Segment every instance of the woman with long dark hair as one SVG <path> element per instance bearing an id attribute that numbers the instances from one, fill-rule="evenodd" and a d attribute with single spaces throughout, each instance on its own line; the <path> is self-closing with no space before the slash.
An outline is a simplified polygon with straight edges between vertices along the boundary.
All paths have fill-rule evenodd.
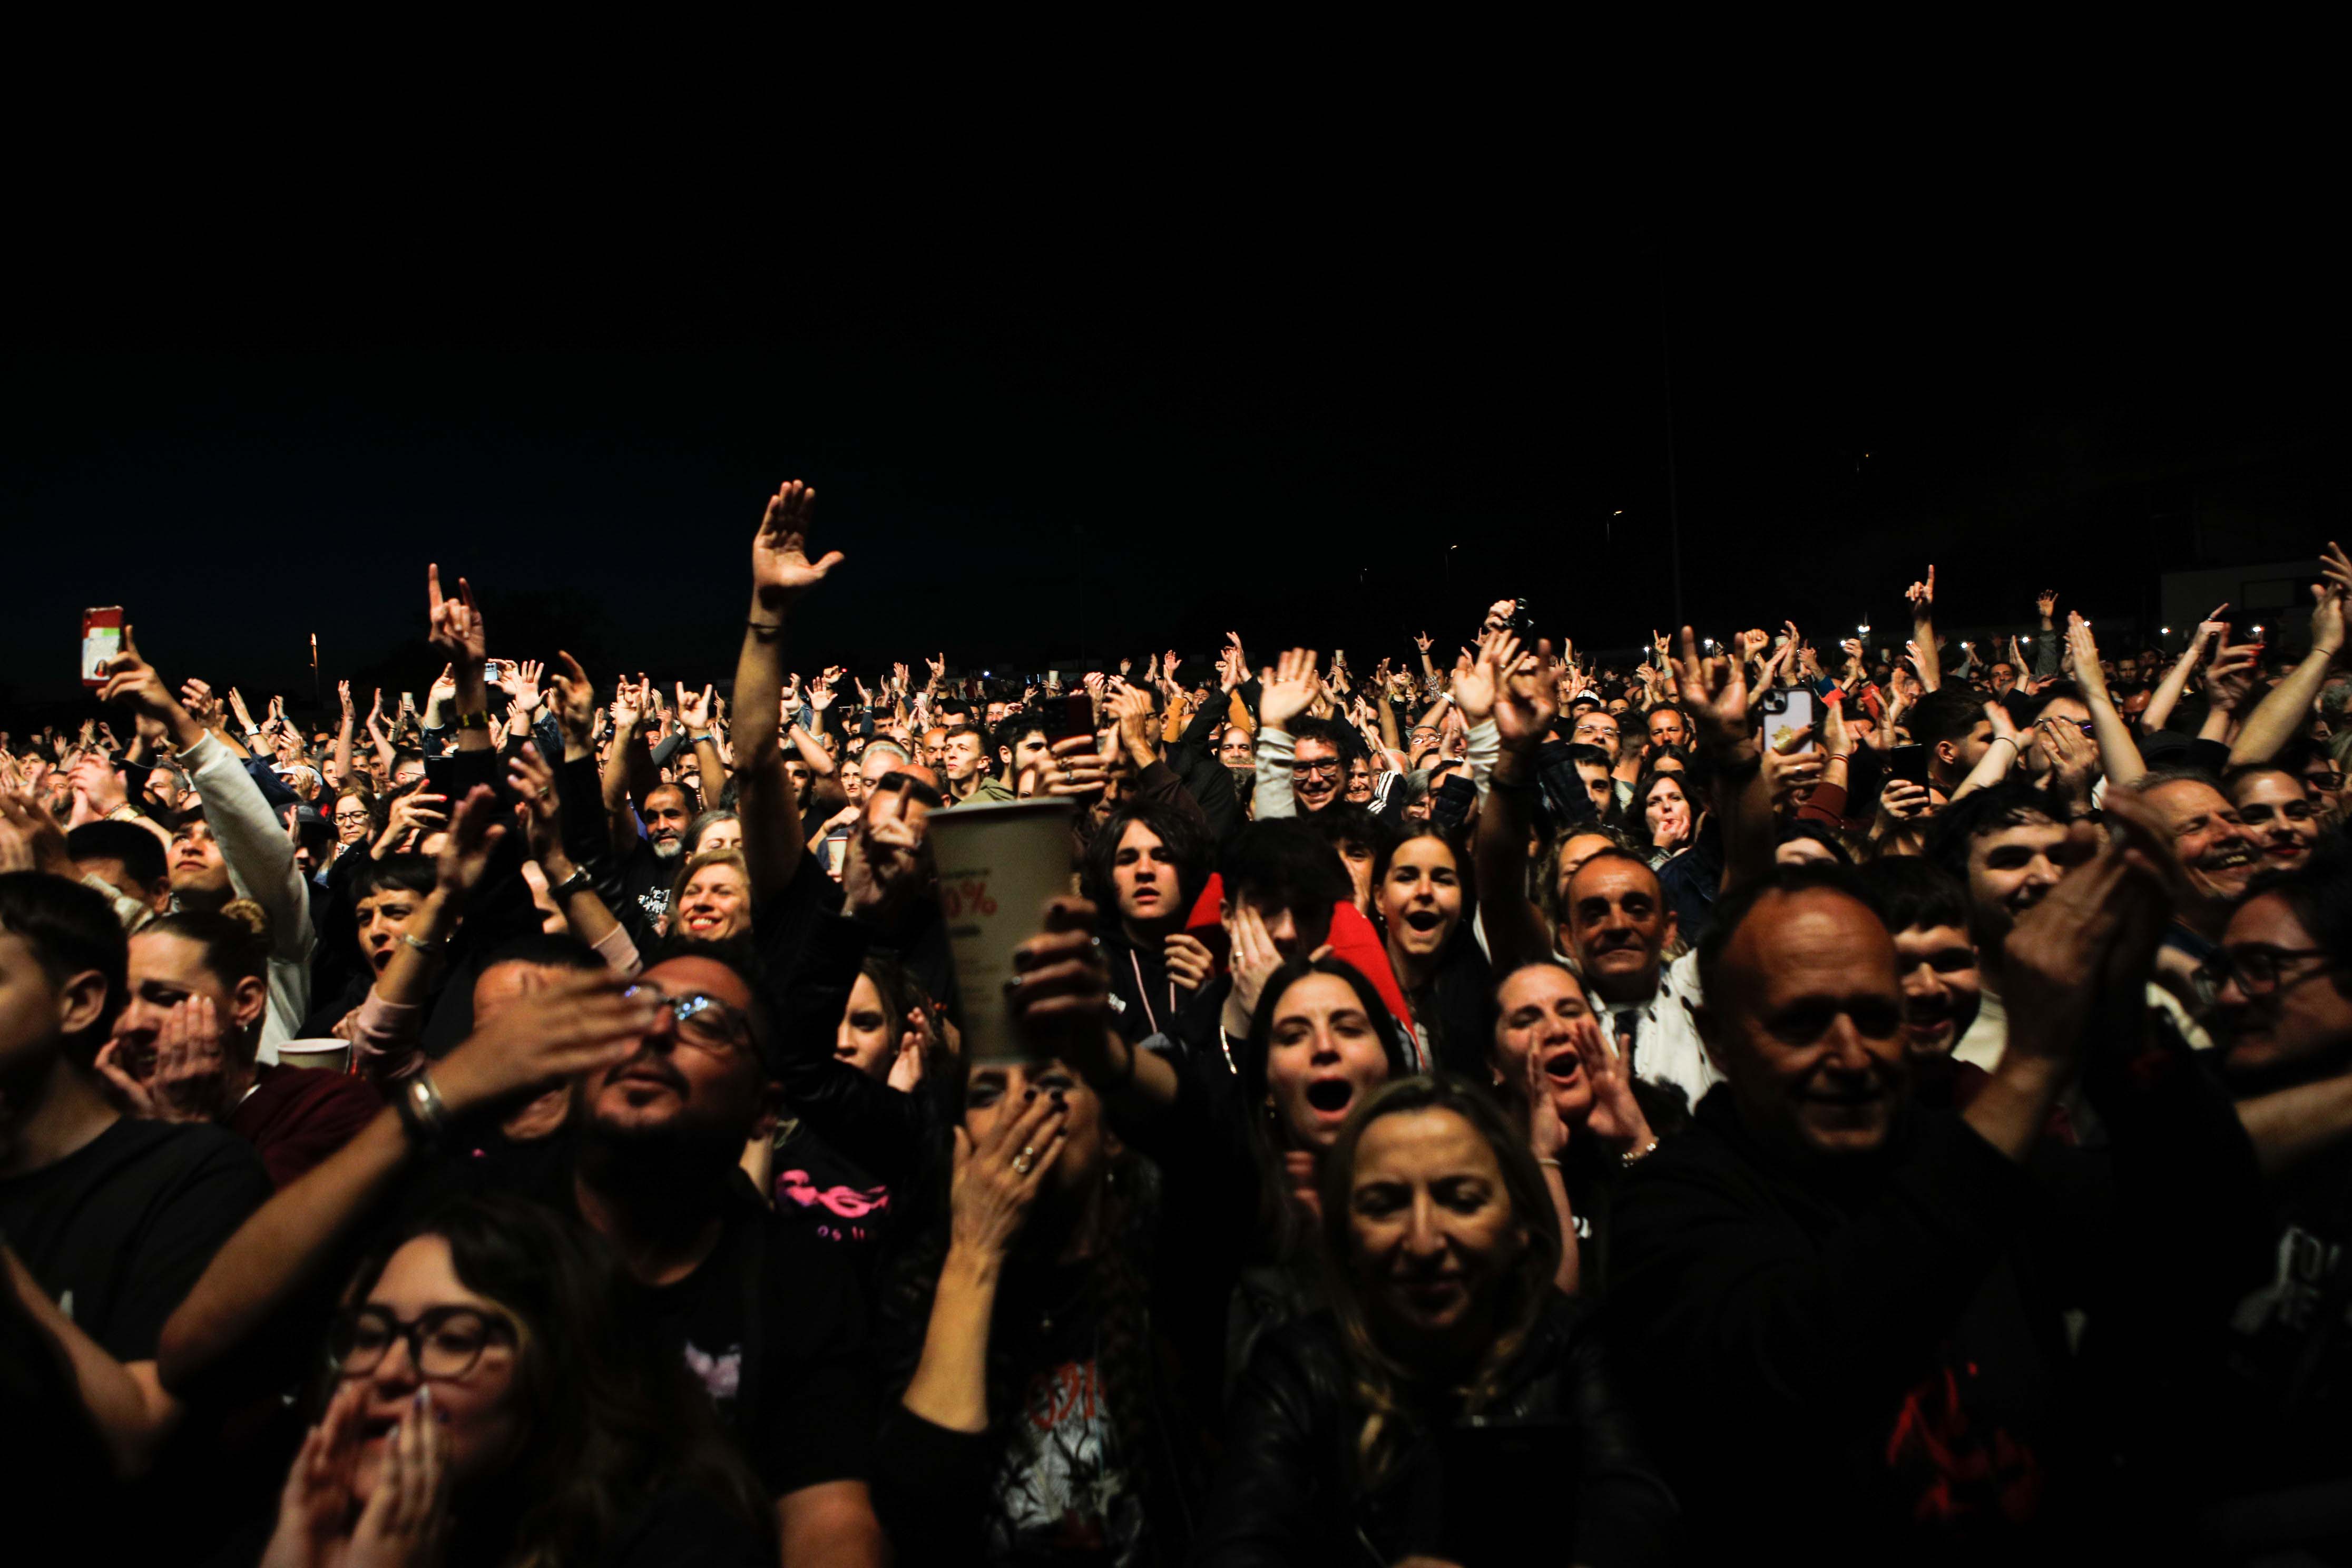
<path id="1" fill-rule="evenodd" d="M 396 1234 L 361 1265 L 330 1337 L 328 1397 L 289 1475 L 263 1568 L 320 1568 L 338 1563 L 627 1565 L 773 1563 L 769 1505 L 756 1479 L 731 1453 L 685 1368 L 637 1326 L 623 1277 L 583 1228 L 526 1199 L 486 1194 L 434 1209 Z"/>
<path id="2" fill-rule="evenodd" d="M 1372 897 L 1391 967 L 1404 991 L 1423 1045 L 1423 1058 L 1445 1070 L 1474 1078 L 1483 1064 L 1491 1016 L 1489 963 L 1471 931 L 1469 919 L 1476 905 L 1471 858 L 1459 833 L 1423 824 L 1381 848 L 1372 869 Z"/>
<path id="3" fill-rule="evenodd" d="M 1670 1493 L 1642 1459 L 1610 1388 L 1584 1306 L 1553 1287 L 1563 1244 L 1535 1157 L 1487 1094 L 1453 1079 L 1412 1078 L 1382 1087 L 1351 1115 L 1322 1165 L 1319 1226 L 1328 1262 L 1329 1308 L 1270 1336 L 1252 1360 L 1232 1414 L 1231 1436 L 1196 1545 L 1195 1563 L 1213 1565 L 1393 1563 L 1417 1555 L 1463 1563 L 1541 1556 L 1600 1564 L 1663 1561 L 1675 1509 Z M 1549 1537 L 1541 1553 L 1530 1549 L 1530 1528 Z"/>

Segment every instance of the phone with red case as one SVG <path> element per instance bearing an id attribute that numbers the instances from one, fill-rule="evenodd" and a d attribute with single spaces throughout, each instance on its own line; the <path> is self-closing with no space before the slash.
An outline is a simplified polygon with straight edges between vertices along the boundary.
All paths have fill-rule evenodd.
<path id="1" fill-rule="evenodd" d="M 121 654 L 124 610 L 120 605 L 85 609 L 82 616 L 81 679 L 84 686 L 94 689 L 103 686 L 107 679 L 105 665 Z"/>

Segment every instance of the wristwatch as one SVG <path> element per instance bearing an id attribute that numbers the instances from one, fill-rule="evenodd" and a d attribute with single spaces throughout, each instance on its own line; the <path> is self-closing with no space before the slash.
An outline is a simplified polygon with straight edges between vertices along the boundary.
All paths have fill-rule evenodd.
<path id="1" fill-rule="evenodd" d="M 586 868 L 575 868 L 574 872 L 562 882 L 550 889 L 551 897 L 560 904 L 576 893 L 591 890 L 593 885 L 593 879 Z"/>
<path id="2" fill-rule="evenodd" d="M 488 716 L 486 710 L 457 714 L 449 723 L 448 727 L 460 731 L 472 730 L 487 730 L 488 726 Z"/>

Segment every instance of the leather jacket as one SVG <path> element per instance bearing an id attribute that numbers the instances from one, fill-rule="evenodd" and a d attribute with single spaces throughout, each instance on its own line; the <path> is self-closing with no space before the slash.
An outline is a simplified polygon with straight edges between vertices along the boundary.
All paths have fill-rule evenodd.
<path id="1" fill-rule="evenodd" d="M 1355 1374 L 1335 1319 L 1321 1311 L 1269 1336 L 1260 1346 L 1234 1397 L 1230 1439 L 1195 1546 L 1194 1563 L 1222 1568 L 1279 1564 L 1389 1565 L 1414 1553 L 1462 1552 L 1463 1510 L 1483 1478 L 1457 1476 L 1454 1507 L 1446 1507 L 1443 1452 L 1468 1428 L 1548 1428 L 1574 1455 L 1572 1500 L 1555 1489 L 1526 1497 L 1524 1517 L 1483 1522 L 1549 1544 L 1534 1553 L 1552 1560 L 1605 1565 L 1665 1561 L 1677 1511 L 1674 1497 L 1637 1450 L 1630 1423 L 1610 1387 L 1585 1304 L 1556 1293 L 1509 1370 L 1498 1398 L 1448 1434 L 1426 1427 L 1411 1435 L 1377 1486 L 1364 1486 L 1356 1454 L 1364 1415 L 1353 1393 Z"/>

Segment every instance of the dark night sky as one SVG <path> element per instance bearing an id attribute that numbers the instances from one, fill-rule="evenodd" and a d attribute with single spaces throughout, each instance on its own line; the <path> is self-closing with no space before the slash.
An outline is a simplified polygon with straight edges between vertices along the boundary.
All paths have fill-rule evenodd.
<path id="1" fill-rule="evenodd" d="M 471 160 L 460 173 L 344 169 L 338 190 L 263 169 L 234 194 L 159 179 L 158 247 L 64 241 L 45 260 L 45 308 L 13 340 L 0 434 L 0 508 L 12 566 L 0 626 L 0 713 L 70 691 L 79 609 L 120 601 L 166 673 L 305 691 L 307 634 L 320 632 L 327 668 L 421 689 L 424 562 L 469 574 L 487 598 L 495 654 L 545 657 L 561 638 L 604 681 L 618 668 L 708 679 L 730 671 L 748 540 L 767 488 L 793 474 L 819 487 L 823 543 L 850 555 L 795 637 L 801 663 L 950 653 L 977 664 L 1168 645 L 1205 651 L 1229 625 L 1268 657 L 1279 637 L 1345 641 L 1367 664 L 1423 626 L 1456 641 L 1485 599 L 1516 591 L 1584 645 L 1627 645 L 1668 614 L 1664 364 L 1671 363 L 1686 605 L 1706 630 L 1792 615 L 1811 629 L 1897 616 L 1901 585 L 1934 559 L 1952 624 L 2015 621 L 2043 577 L 2110 616 L 2149 608 L 2157 572 L 2195 561 L 2308 553 L 2344 512 L 2344 308 L 2332 223 L 2288 170 L 2172 155 L 2101 166 L 1976 149 L 1910 161 L 1726 151 L 1609 171 L 1533 110 L 1429 140 L 1327 123 L 1278 143 L 1170 143 L 1080 157 L 1087 137 L 979 149 L 752 199 L 741 173 L 616 152 L 552 174 L 547 147 Z"/>

